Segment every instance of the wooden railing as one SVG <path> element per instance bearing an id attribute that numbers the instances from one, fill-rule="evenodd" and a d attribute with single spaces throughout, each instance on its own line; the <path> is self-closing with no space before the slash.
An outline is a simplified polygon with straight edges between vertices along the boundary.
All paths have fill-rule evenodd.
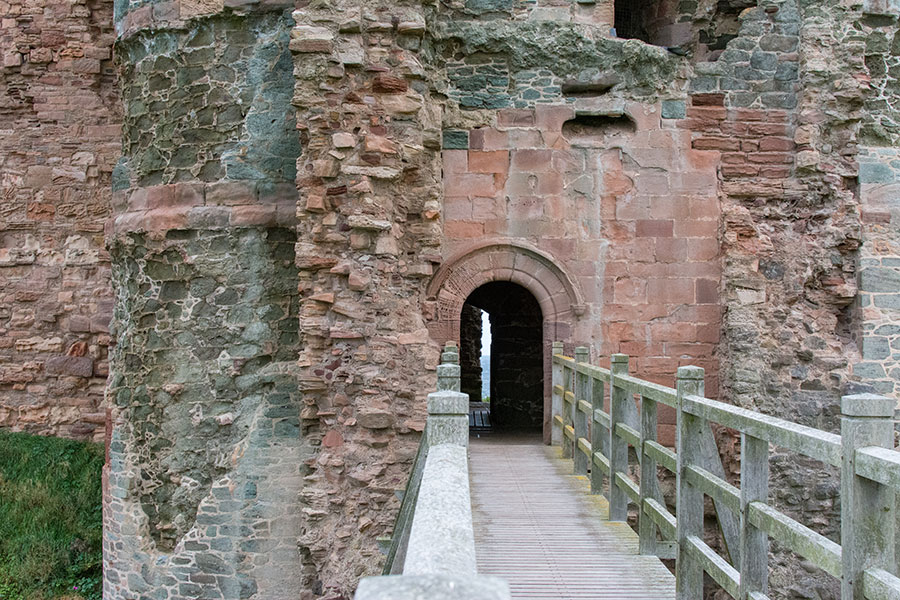
<path id="1" fill-rule="evenodd" d="M 900 600 L 900 585 L 894 553 L 895 521 L 894 498 L 900 483 L 900 454 L 893 449 L 894 400 L 876 395 L 845 396 L 842 400 L 841 436 L 704 398 L 704 369 L 689 366 L 678 368 L 675 389 L 629 376 L 627 355 L 612 355 L 609 370 L 589 364 L 588 348 L 576 348 L 575 358 L 564 356 L 561 342 L 553 345 L 552 442 L 562 447 L 562 456 L 573 458 L 575 473 L 590 476 L 592 493 L 602 493 L 609 502 L 609 520 L 626 521 L 630 504 L 637 508 L 640 553 L 676 559 L 677 598 L 685 600 L 701 599 L 705 572 L 733 597 L 742 600 L 767 600 L 769 539 L 773 539 L 842 582 L 842 599 Z M 841 545 L 828 539 L 768 504 L 770 443 L 841 469 Z M 740 489 L 726 480 L 712 429 L 712 422 L 741 432 Z M 704 495 L 713 499 L 724 543 L 724 557 L 704 542 Z M 676 409 L 676 438 L 674 451 L 657 442 L 659 404 Z M 670 513 L 659 488 L 658 466 L 674 473 L 676 515 Z M 629 446 L 635 450 L 639 469 L 629 467 Z"/>

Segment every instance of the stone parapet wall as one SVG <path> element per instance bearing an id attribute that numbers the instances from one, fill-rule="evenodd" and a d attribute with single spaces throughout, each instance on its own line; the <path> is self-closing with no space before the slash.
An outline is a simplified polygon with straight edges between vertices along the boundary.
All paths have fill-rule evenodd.
<path id="1" fill-rule="evenodd" d="M 0 1 L 0 262 L 0 428 L 102 441 L 105 418 L 103 395 L 108 368 L 109 322 L 112 312 L 109 256 L 104 248 L 103 223 L 110 212 L 110 176 L 118 154 L 122 116 L 112 63 L 112 1 L 50 2 Z"/>

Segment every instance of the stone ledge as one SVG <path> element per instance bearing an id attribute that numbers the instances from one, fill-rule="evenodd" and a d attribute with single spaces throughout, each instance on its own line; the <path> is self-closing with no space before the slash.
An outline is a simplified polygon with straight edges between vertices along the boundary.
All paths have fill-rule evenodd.
<path id="1" fill-rule="evenodd" d="M 436 600 L 507 600 L 511 597 L 508 584 L 500 578 L 487 576 L 474 576 L 458 577 L 438 575 L 369 577 L 362 579 L 353 600 L 417 600 L 421 599 Z"/>
<path id="2" fill-rule="evenodd" d="M 146 4 L 127 12 L 120 18 L 115 21 L 115 29 L 118 40 L 124 40 L 145 29 L 181 29 L 187 27 L 190 20 L 199 18 L 216 16 L 226 11 L 232 11 L 242 15 L 283 10 L 294 7 L 294 2 L 287 0 L 213 0 L 209 2 L 198 2 L 194 0 L 172 0 L 150 4 Z"/>
<path id="3" fill-rule="evenodd" d="M 124 213 L 108 220 L 105 227 L 106 240 L 111 240 L 120 235 L 135 232 L 165 232 L 171 230 L 194 229 L 220 229 L 238 227 L 283 227 L 292 228 L 298 223 L 294 205 L 281 204 L 264 206 L 259 205 L 177 207 L 158 208 Z"/>
<path id="4" fill-rule="evenodd" d="M 252 181 L 237 180 L 208 183 L 195 182 L 133 188 L 113 193 L 112 200 L 112 209 L 117 215 L 158 209 L 221 206 L 234 206 L 257 205 L 263 206 L 288 205 L 295 207 L 299 198 L 299 193 L 294 183 L 262 184 Z"/>

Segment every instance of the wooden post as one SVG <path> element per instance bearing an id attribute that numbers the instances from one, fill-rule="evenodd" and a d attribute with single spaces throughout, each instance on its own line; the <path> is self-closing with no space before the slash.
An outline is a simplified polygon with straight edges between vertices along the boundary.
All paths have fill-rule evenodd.
<path id="1" fill-rule="evenodd" d="M 842 397 L 841 439 L 843 459 L 841 479 L 842 600 L 863 600 L 863 573 L 866 569 L 879 568 L 894 574 L 896 567 L 894 557 L 895 518 L 894 513 L 895 491 L 889 487 L 856 474 L 856 450 L 865 447 L 893 448 L 893 418 L 895 400 L 869 393 Z"/>
<path id="2" fill-rule="evenodd" d="M 556 416 L 562 418 L 563 414 L 562 407 L 563 400 L 561 394 L 557 392 L 557 386 L 563 386 L 563 376 L 562 367 L 557 361 L 557 355 L 563 354 L 563 343 L 559 341 L 554 341 L 552 347 L 552 380 L 551 403 L 551 445 L 562 445 L 564 437 L 563 433 L 563 429 L 556 421 Z"/>
<path id="3" fill-rule="evenodd" d="M 610 474 L 609 479 L 609 520 L 614 521 L 627 521 L 627 514 L 628 498 L 624 490 L 616 485 L 616 474 L 621 473 L 628 477 L 628 443 L 615 434 L 616 424 L 625 421 L 626 402 L 632 401 L 628 392 L 616 386 L 616 375 L 628 375 L 629 357 L 624 354 L 614 354 L 611 358 L 611 389 L 609 447 Z"/>
<path id="4" fill-rule="evenodd" d="M 588 387 L 590 379 L 588 375 L 578 373 L 577 368 L 574 374 L 575 380 L 575 399 L 573 405 L 573 424 L 575 432 L 575 437 L 573 450 L 574 474 L 587 475 L 590 464 L 589 459 L 578 447 L 578 440 L 582 438 L 588 438 L 588 420 L 590 416 L 579 410 L 579 402 L 588 398 Z M 589 363 L 589 348 L 581 346 L 576 348 L 575 353 L 576 364 L 581 363 Z"/>
<path id="5" fill-rule="evenodd" d="M 609 435 L 607 430 L 600 424 L 594 421 L 594 412 L 599 410 L 604 412 L 605 385 L 603 381 L 592 377 L 591 388 L 591 395 L 592 413 L 590 417 L 590 424 L 592 452 L 599 452 L 608 458 L 608 451 Z M 592 455 L 589 460 L 591 467 L 591 494 L 602 494 L 604 474 L 600 467 L 595 464 Z"/>
<path id="6" fill-rule="evenodd" d="M 682 410 L 682 400 L 684 396 L 691 395 L 703 396 L 704 392 L 704 369 L 692 366 L 678 367 L 676 384 L 677 396 L 676 402 L 677 420 L 676 442 L 677 462 L 676 484 L 677 504 L 676 508 L 678 553 L 676 567 L 676 600 L 701 600 L 703 592 L 703 565 L 690 556 L 686 550 L 686 540 L 690 535 L 703 539 L 703 515 L 704 509 L 703 494 L 687 483 L 684 478 L 685 469 L 692 464 L 699 464 L 699 443 L 702 433 L 702 427 L 709 427 L 703 420 L 687 413 Z"/>
<path id="7" fill-rule="evenodd" d="M 563 422 L 562 455 L 563 458 L 573 458 L 573 442 L 566 434 L 566 430 L 573 425 L 573 404 L 568 397 L 574 393 L 573 384 L 573 375 L 574 371 L 564 364 L 562 369 L 563 377 L 563 389 L 562 412 Z"/>
<path id="8" fill-rule="evenodd" d="M 768 580 L 768 567 L 767 563 L 769 546 L 767 533 L 754 527 L 749 521 L 749 505 L 756 501 L 766 503 L 768 499 L 769 469 L 769 445 L 766 441 L 741 433 L 741 477 L 740 554 L 741 558 L 740 567 L 740 598 L 748 598 L 751 593 L 767 594 Z"/>
<path id="9" fill-rule="evenodd" d="M 658 488 L 657 469 L 657 464 L 656 460 L 644 452 L 644 445 L 646 441 L 656 441 L 658 432 L 657 402 L 643 395 L 641 401 L 641 442 L 638 451 L 641 457 L 640 468 L 640 495 L 642 504 L 639 508 L 638 514 L 639 526 L 639 548 L 640 554 L 651 555 L 657 554 L 657 528 L 651 517 L 643 512 L 643 500 L 647 498 L 656 498 L 661 496 Z"/>

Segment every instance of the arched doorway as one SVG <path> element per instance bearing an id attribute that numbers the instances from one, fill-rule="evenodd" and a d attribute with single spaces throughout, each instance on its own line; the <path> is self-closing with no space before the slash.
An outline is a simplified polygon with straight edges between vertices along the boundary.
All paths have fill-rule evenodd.
<path id="1" fill-rule="evenodd" d="M 590 339 L 579 317 L 585 313 L 586 307 L 581 293 L 571 278 L 549 254 L 521 242 L 512 243 L 508 240 L 490 239 L 469 246 L 449 257 L 435 274 L 427 287 L 424 308 L 431 337 L 440 344 L 461 340 L 461 323 L 466 300 L 480 287 L 493 282 L 508 282 L 526 290 L 537 304 L 542 318 L 540 343 L 543 368 L 543 438 L 546 444 L 550 442 L 550 373 L 551 369 L 550 354 L 553 340 L 572 341 Z"/>
<path id="2" fill-rule="evenodd" d="M 506 281 L 494 281 L 482 285 L 470 294 L 463 305 L 461 320 L 460 341 L 462 388 L 474 403 L 483 398 L 482 363 L 482 310 L 489 316 L 490 339 L 489 358 L 486 375 L 489 380 L 489 402 L 479 409 L 485 412 L 488 420 L 483 420 L 477 427 L 493 431 L 542 432 L 543 420 L 543 317 L 539 303 L 529 291 L 518 284 Z"/>

